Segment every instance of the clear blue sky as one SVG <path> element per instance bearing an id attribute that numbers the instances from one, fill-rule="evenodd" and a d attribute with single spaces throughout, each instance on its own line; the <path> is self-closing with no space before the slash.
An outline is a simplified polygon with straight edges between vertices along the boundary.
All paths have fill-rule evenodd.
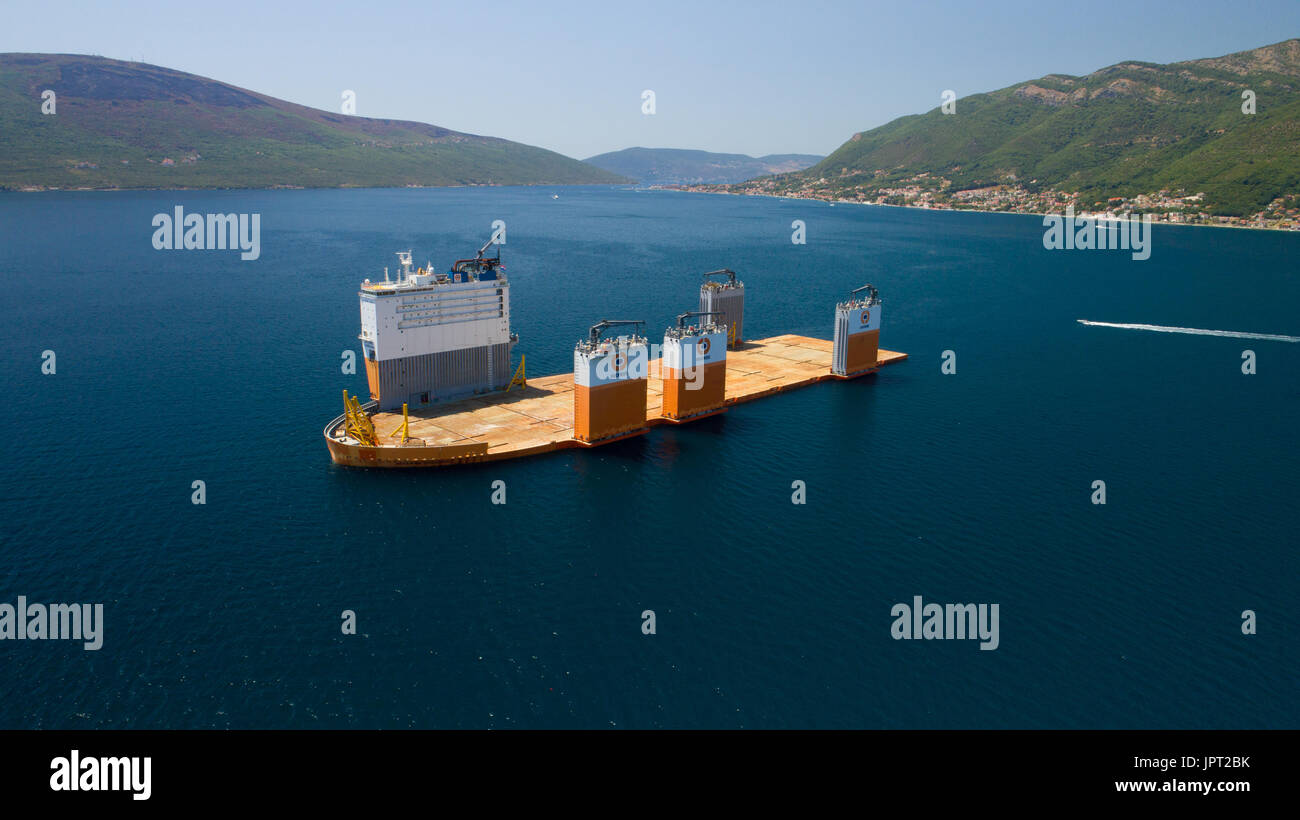
<path id="1" fill-rule="evenodd" d="M 310 106 L 338 111 L 344 88 L 356 91 L 358 115 L 416 120 L 537 145 L 580 158 L 632 146 L 691 148 L 740 153 L 829 153 L 855 132 L 938 106 L 944 88 L 965 96 L 1051 73 L 1082 74 L 1125 59 L 1166 62 L 1225 54 L 1300 36 L 1300 2 L 1093 0 L 1086 2 L 929 2 L 925 0 L 810 2 L 696 2 L 433 1 L 207 2 L 123 0 L 83 2 L 5 0 L 0 51 L 88 53 L 173 67 Z M 641 114 L 642 90 L 656 92 L 657 114 Z"/>

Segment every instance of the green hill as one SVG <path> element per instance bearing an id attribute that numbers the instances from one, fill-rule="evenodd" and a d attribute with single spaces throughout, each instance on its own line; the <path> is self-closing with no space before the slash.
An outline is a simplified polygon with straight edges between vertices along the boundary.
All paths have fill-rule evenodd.
<path id="1" fill-rule="evenodd" d="M 934 202 L 960 202 L 957 191 L 1009 185 L 1031 192 L 1056 191 L 1078 193 L 1081 205 L 1163 191 L 1205 195 L 1201 208 L 1213 213 L 1238 215 L 1257 212 L 1276 198 L 1300 195 L 1300 40 L 1292 40 L 1222 57 L 1161 65 L 1134 61 L 1110 66 L 1083 77 L 1056 75 L 957 100 L 955 114 L 945 115 L 940 107 L 921 115 L 908 116 L 854 136 L 823 161 L 806 171 L 774 177 L 746 187 L 779 193 L 846 197 L 872 201 L 909 185 L 932 191 Z M 1254 91 L 1257 114 L 1244 115 L 1242 93 Z"/>
<path id="2" fill-rule="evenodd" d="M 427 124 L 350 116 L 309 108 L 194 75 L 150 65 L 87 56 L 0 53 L 0 189 L 41 188 L 205 188 L 299 186 L 304 187 L 511 184 L 575 184 L 623 182 L 620 176 L 547 150 L 502 139 L 466 134 Z M 57 108 L 53 115 L 41 114 L 42 91 L 55 91 Z"/>

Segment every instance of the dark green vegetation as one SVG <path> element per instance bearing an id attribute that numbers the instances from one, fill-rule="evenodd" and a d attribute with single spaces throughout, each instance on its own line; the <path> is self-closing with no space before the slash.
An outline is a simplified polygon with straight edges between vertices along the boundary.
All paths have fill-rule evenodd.
<path id="1" fill-rule="evenodd" d="M 428 124 L 342 115 L 301 106 L 197 76 L 156 66 L 78 55 L 0 54 L 0 188 L 230 188 L 514 184 L 579 184 L 624 182 L 616 175 L 548 150 L 500 139 L 460 133 Z M 40 113 L 43 90 L 54 90 L 58 106 L 53 116 Z"/>
<path id="2" fill-rule="evenodd" d="M 746 155 L 717 153 L 697 150 L 658 149 L 636 147 L 590 157 L 585 162 L 638 181 L 648 183 L 721 184 L 738 182 L 764 175 L 802 170 L 821 160 L 822 156 L 799 154 L 769 155 L 757 158 Z"/>
<path id="3" fill-rule="evenodd" d="M 947 191 L 937 202 L 957 191 L 995 185 L 1017 186 L 1031 192 L 1054 190 L 1078 193 L 1081 206 L 1165 190 L 1175 194 L 1204 192 L 1206 211 L 1237 216 L 1257 212 L 1274 199 L 1300 192 L 1300 42 L 1295 39 L 1227 56 L 1165 65 L 1127 61 L 1081 77 L 1054 75 L 956 101 L 956 114 L 944 115 L 939 107 L 923 115 L 908 116 L 856 135 L 819 164 L 803 172 L 779 176 L 764 182 L 774 192 L 869 198 L 882 189 L 913 185 Z M 1244 115 L 1242 93 L 1255 92 L 1257 113 Z"/>

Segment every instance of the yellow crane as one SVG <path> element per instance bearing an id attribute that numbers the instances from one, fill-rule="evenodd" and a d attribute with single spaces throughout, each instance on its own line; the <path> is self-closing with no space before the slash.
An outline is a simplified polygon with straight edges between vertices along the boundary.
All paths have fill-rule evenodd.
<path id="1" fill-rule="evenodd" d="M 389 438 L 401 435 L 401 442 L 404 446 L 410 440 L 409 431 L 409 426 L 408 407 L 407 403 L 403 403 L 402 409 L 403 411 L 403 421 L 401 425 L 396 428 L 393 432 L 389 434 Z"/>
<path id="2" fill-rule="evenodd" d="M 345 430 L 348 435 L 367 446 L 378 446 L 378 440 L 372 420 L 364 411 L 356 397 L 350 397 L 344 388 L 343 395 L 345 414 Z"/>
<path id="3" fill-rule="evenodd" d="M 521 361 L 511 381 L 506 389 L 507 393 L 512 387 L 519 386 L 521 389 L 526 388 L 526 369 L 525 371 L 526 356 L 521 356 Z"/>

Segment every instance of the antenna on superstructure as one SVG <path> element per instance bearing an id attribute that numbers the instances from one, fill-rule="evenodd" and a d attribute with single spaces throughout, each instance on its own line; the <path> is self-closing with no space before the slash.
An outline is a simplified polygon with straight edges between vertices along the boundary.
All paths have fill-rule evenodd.
<path id="1" fill-rule="evenodd" d="M 404 252 L 396 252 L 402 267 L 400 281 L 404 281 L 410 277 L 412 251 L 408 250 Z"/>

